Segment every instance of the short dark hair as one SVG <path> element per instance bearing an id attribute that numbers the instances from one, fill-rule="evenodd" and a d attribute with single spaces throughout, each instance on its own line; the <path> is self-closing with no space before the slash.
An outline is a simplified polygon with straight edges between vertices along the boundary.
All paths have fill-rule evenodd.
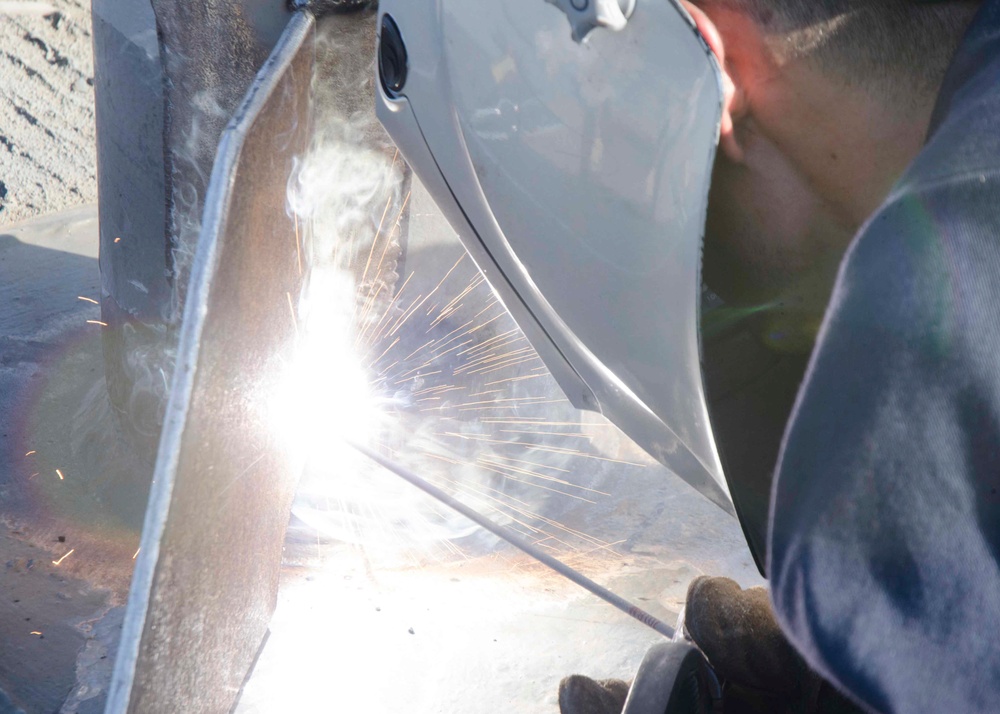
<path id="1" fill-rule="evenodd" d="M 936 91 L 966 28 L 981 0 L 950 0 L 943 2 L 922 0 L 695 0 L 704 5 L 721 4 L 747 12 L 766 33 L 784 43 L 780 50 L 792 56 L 809 56 L 825 69 L 838 73 L 848 82 L 884 91 L 903 90 L 907 93 Z M 901 78 L 909 79 L 906 87 L 898 87 Z"/>

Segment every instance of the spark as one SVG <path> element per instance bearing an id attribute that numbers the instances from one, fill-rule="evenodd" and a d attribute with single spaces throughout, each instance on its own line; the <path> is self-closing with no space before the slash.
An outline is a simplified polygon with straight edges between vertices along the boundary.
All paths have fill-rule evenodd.
<path id="1" fill-rule="evenodd" d="M 534 356 L 536 352 L 530 347 L 525 347 L 520 349 L 511 351 L 497 355 L 490 354 L 469 362 L 457 371 L 456 369 L 456 373 L 466 372 L 473 373 L 472 369 L 482 367 L 486 365 L 497 366 L 496 363 L 501 363 L 515 358 L 519 359 L 526 356 Z"/>
<path id="2" fill-rule="evenodd" d="M 122 241 L 120 237 L 116 237 L 114 240 L 115 245 L 116 244 Z"/>
<path id="3" fill-rule="evenodd" d="M 376 290 L 370 294 L 362 309 L 362 313 L 359 319 L 359 322 L 366 323 L 368 314 L 375 301 L 382 289 L 383 285 L 379 284 Z M 368 330 L 367 326 L 364 331 L 363 330 L 356 341 L 356 345 L 360 341 Z M 381 319 L 379 323 L 381 325 Z"/>
<path id="4" fill-rule="evenodd" d="M 558 471 L 564 473 L 570 473 L 569 469 L 564 469 L 556 466 L 518 459 L 498 454 L 494 454 L 493 457 L 504 461 L 508 461 L 525 464 L 531 466 Z"/>
<path id="5" fill-rule="evenodd" d="M 463 333 L 463 335 L 468 334 L 479 331 L 496 320 L 501 318 L 505 316 L 505 313 L 501 313 L 486 321 L 478 325 L 474 328 L 470 329 L 467 333 Z"/>
<path id="6" fill-rule="evenodd" d="M 528 523 L 519 520 L 500 510 L 498 506 L 485 502 L 480 498 L 471 494 L 475 494 L 511 510 L 520 515 L 535 516 L 529 513 L 525 514 L 501 499 L 479 490 L 469 484 L 463 483 L 453 478 L 443 477 L 444 481 L 453 485 L 470 500 L 478 503 L 496 513 L 511 517 L 514 522 L 524 527 L 531 534 L 545 533 L 541 529 L 532 526 Z M 446 459 L 436 454 L 425 452 L 427 456 L 435 457 L 458 466 L 471 465 L 467 462 Z M 485 487 L 487 491 L 498 493 L 502 496 L 507 495 L 489 487 Z"/>
<path id="7" fill-rule="evenodd" d="M 401 379 L 393 383 L 396 387 L 409 381 L 434 375 L 442 373 L 442 370 L 429 371 L 431 372 L 418 373 L 410 377 L 404 378 L 406 379 Z"/>
<path id="8" fill-rule="evenodd" d="M 141 550 L 141 546 L 140 548 L 137 548 L 137 549 L 132 557 L 133 560 L 135 560 Z"/>
<path id="9" fill-rule="evenodd" d="M 524 406 L 533 406 L 547 404 L 565 404 L 565 399 L 554 399 L 544 400 L 539 396 L 534 398 L 521 398 L 514 400 L 518 403 L 508 405 L 476 406 L 458 406 L 459 411 L 475 411 L 500 408 L 519 409 Z"/>
<path id="10" fill-rule="evenodd" d="M 216 497 L 220 496 L 226 492 L 229 488 L 241 478 L 251 471 L 251 469 L 264 459 L 265 453 L 262 453 L 249 464 L 238 474 L 222 489 L 218 493 Z"/>
<path id="11" fill-rule="evenodd" d="M 404 361 L 407 361 L 411 359 L 417 354 L 424 349 L 435 342 L 431 340 L 426 343 L 404 358 Z"/>
<path id="12" fill-rule="evenodd" d="M 602 546 L 600 545 L 585 549 L 577 549 L 575 552 L 567 554 L 564 559 L 567 564 L 571 567 L 579 567 L 582 565 L 589 565 L 592 561 L 591 555 L 598 551 L 604 551 L 609 554 L 617 560 L 621 560 L 622 554 L 615 548 L 623 543 L 627 542 L 627 539 L 621 539 Z"/>
<path id="13" fill-rule="evenodd" d="M 87 325 L 88 324 L 94 324 L 99 325 L 104 327 L 108 327 L 108 323 L 98 320 L 86 320 Z"/>
<path id="14" fill-rule="evenodd" d="M 60 469 L 56 468 L 55 471 L 58 476 L 60 480 L 64 480 L 64 476 Z"/>
<path id="15" fill-rule="evenodd" d="M 286 291 L 286 295 L 288 304 L 294 328 L 295 328 L 296 334 L 298 333 L 298 323 L 292 297 L 290 292 Z"/>
<path id="16" fill-rule="evenodd" d="M 506 383 L 523 381 L 546 376 L 542 374 L 535 374 L 529 375 L 508 378 L 487 383 L 483 386 L 492 386 Z"/>
<path id="17" fill-rule="evenodd" d="M 468 374 L 489 374 L 500 370 L 519 365 L 528 363 L 540 359 L 536 354 L 531 354 L 505 360 L 506 361 L 491 365 L 486 365 L 473 370 L 468 371 Z M 561 402 L 566 400 L 557 400 Z"/>
<path id="18" fill-rule="evenodd" d="M 473 320 L 469 320 L 440 338 L 435 340 L 435 344 L 439 346 L 435 349 L 439 350 L 459 337 L 448 339 L 473 323 Z M 426 332 L 429 333 L 430 329 Z"/>
<path id="19" fill-rule="evenodd" d="M 572 482 L 552 476 L 545 475 L 531 470 L 494 462 L 485 457 L 480 456 L 477 461 L 481 464 L 509 470 L 522 475 L 535 477 L 547 481 L 575 488 L 596 494 L 606 496 L 612 495 L 606 492 L 572 483 Z"/>
<path id="20" fill-rule="evenodd" d="M 398 343 L 399 343 L 401 338 L 397 337 L 378 357 L 370 362 L 368 366 L 371 367 L 377 363 Z"/>
<path id="21" fill-rule="evenodd" d="M 53 565 L 58 566 L 68 557 L 74 552 L 75 552 L 75 548 L 69 551 L 57 560 L 52 561 Z"/>
<path id="22" fill-rule="evenodd" d="M 391 237 L 397 227 L 410 198 L 411 192 L 408 192 L 398 213 L 392 229 L 387 236 L 385 241 L 385 245 L 378 263 L 376 267 L 376 276 L 381 275 L 382 266 L 391 244 Z M 378 240 L 378 232 L 375 239 Z M 364 282 L 364 275 L 361 281 Z"/>
<path id="23" fill-rule="evenodd" d="M 437 352 L 428 360 L 419 366 L 408 371 L 399 376 L 407 376 L 413 373 L 421 370 L 432 365 L 435 361 L 440 359 L 462 345 L 457 347 L 443 352 Z"/>
<path id="24" fill-rule="evenodd" d="M 475 289 L 479 285 L 474 282 L 468 286 L 458 295 L 442 309 L 437 318 L 431 323 L 430 328 L 435 327 L 449 315 L 456 311 L 461 305 L 460 301 Z"/>
<path id="25" fill-rule="evenodd" d="M 402 285 L 396 292 L 395 296 L 392 300 L 389 307 L 383 314 L 375 324 L 375 329 L 374 336 L 369 340 L 364 339 L 371 328 L 371 324 L 366 325 L 365 329 L 359 334 L 355 342 L 356 345 L 363 343 L 367 346 L 374 346 L 382 337 L 387 321 L 391 319 L 392 309 L 397 306 L 414 274 L 412 270 Z M 378 288 L 368 301 L 361 317 L 361 322 L 365 322 L 368 314 L 373 306 L 375 299 L 382 289 L 383 284 L 379 283 Z M 376 281 L 381 275 L 381 270 L 376 277 Z"/>
<path id="26" fill-rule="evenodd" d="M 296 249 L 298 270 L 300 277 L 303 273 L 303 267 L 301 251 L 301 244 L 298 219 L 297 213 L 293 213 L 294 227 L 294 231 L 296 242 Z"/>
<path id="27" fill-rule="evenodd" d="M 464 303 L 458 303 L 457 305 L 451 306 L 446 306 L 441 312 L 435 320 L 431 322 L 428 332 L 446 319 L 457 313 L 464 305 Z"/>
<path id="28" fill-rule="evenodd" d="M 371 259 L 374 253 L 375 247 L 382 229 L 384 220 L 392 200 L 391 194 L 388 198 L 374 238 L 372 244 L 364 270 L 361 278 L 360 283 L 364 283 L 371 263 Z"/>
<path id="29" fill-rule="evenodd" d="M 490 352 L 484 355 L 472 356 L 467 364 L 468 367 L 478 366 L 489 362 L 501 360 L 514 356 L 529 354 L 534 354 L 534 350 L 530 345 L 514 349 L 510 349 L 505 352 Z M 504 349 L 514 343 L 503 343 L 498 345 L 496 349 Z"/>
<path id="30" fill-rule="evenodd" d="M 403 313 L 403 314 L 390 329 L 387 336 L 394 336 L 397 332 L 422 303 L 420 300 L 420 296 L 418 295 L 407 309 Z"/>
<path id="31" fill-rule="evenodd" d="M 510 347 L 526 339 L 522 336 L 504 340 L 492 345 L 487 343 L 492 342 L 495 338 L 485 341 L 479 345 L 464 351 L 460 355 L 470 354 L 469 360 L 481 356 L 485 352 L 491 349 L 501 349 Z"/>
<path id="32" fill-rule="evenodd" d="M 592 427 L 599 427 L 616 428 L 613 424 L 609 423 L 568 422 L 562 422 L 552 421 L 541 418 L 499 419 L 501 418 L 488 418 L 481 420 L 485 423 L 503 424 L 526 425 L 565 426 L 594 428 Z"/>
<path id="33" fill-rule="evenodd" d="M 471 320 L 464 324 L 457 328 L 456 328 L 436 342 L 437 345 L 434 350 L 434 355 L 431 359 L 438 358 L 455 350 L 451 349 L 441 353 L 442 349 L 456 340 L 460 339 L 464 334 L 453 337 L 451 336 L 473 323 Z M 460 344 L 458 348 L 473 341 L 469 340 Z"/>
<path id="34" fill-rule="evenodd" d="M 579 438 L 594 439 L 593 435 L 582 433 L 577 434 L 562 432 L 553 432 L 530 430 L 512 430 L 500 429 L 499 433 L 524 434 L 532 434 L 554 436 L 560 436 L 570 438 Z"/>
<path id="35" fill-rule="evenodd" d="M 474 319 L 480 316 L 486 312 L 499 303 L 499 299 L 498 301 L 495 297 L 493 300 L 486 305 L 486 307 L 481 310 L 475 316 L 474 314 Z M 502 315 L 506 313 L 502 313 L 498 317 Z"/>
<path id="36" fill-rule="evenodd" d="M 30 480 L 31 480 L 39 475 L 40 472 L 35 472 L 27 479 Z"/>
<path id="37" fill-rule="evenodd" d="M 435 396 L 439 396 L 446 393 L 456 391 L 463 391 L 465 388 L 451 385 L 443 385 L 435 387 L 429 388 L 412 393 L 415 396 L 419 396 L 424 394 L 428 394 L 432 392 L 436 392 Z"/>
<path id="38" fill-rule="evenodd" d="M 385 376 L 388 372 L 399 364 L 398 359 L 382 370 L 379 374 L 379 380 L 383 382 L 386 378 Z"/>
<path id="39" fill-rule="evenodd" d="M 493 404 L 497 402 L 524 402 L 547 403 L 560 402 L 564 400 L 551 400 L 540 402 L 538 400 L 545 400 L 545 397 L 541 396 L 535 396 L 533 397 L 517 397 L 501 399 L 470 402 L 456 405 L 458 407 L 463 407 L 480 405 L 485 404 Z"/>
<path id="40" fill-rule="evenodd" d="M 464 287 L 460 293 L 447 302 L 438 314 L 439 317 L 462 301 L 464 297 L 476 289 L 477 285 L 475 280 L 472 280 L 469 284 Z"/>
<path id="41" fill-rule="evenodd" d="M 568 455 L 578 456 L 585 458 L 632 466 L 644 467 L 645 464 L 591 454 L 575 449 L 519 441 L 519 445 L 526 449 Z M 454 432 L 444 432 L 441 436 L 446 436 L 487 443 L 510 445 L 510 441 L 490 439 L 488 435 L 480 434 L 465 434 Z"/>
<path id="42" fill-rule="evenodd" d="M 574 550 L 573 546 L 541 528 L 511 516 L 509 512 L 505 512 L 502 508 L 529 519 L 538 519 L 555 528 L 580 538 L 599 548 L 611 546 L 602 541 L 579 531 L 571 529 L 556 521 L 544 517 L 530 510 L 525 502 L 498 491 L 489 487 L 485 487 L 487 491 L 499 494 L 508 500 L 506 501 L 477 489 L 467 484 L 463 484 L 451 479 L 444 479 L 462 490 L 468 499 L 481 503 L 485 507 L 495 512 L 508 517 L 526 529 L 529 533 L 521 533 L 530 537 L 539 536 L 546 536 L 537 542 L 551 539 L 555 540 L 570 550 Z M 470 491 L 496 504 L 485 503 L 475 496 L 470 495 Z M 521 504 L 524 508 L 515 507 L 511 502 Z"/>
<path id="43" fill-rule="evenodd" d="M 464 253 L 445 274 L 437 284 L 412 310 L 413 311 L 406 315 L 389 333 L 391 337 L 409 318 L 413 314 L 429 300 L 436 293 L 451 274 L 463 260 L 465 256 Z"/>
<path id="44" fill-rule="evenodd" d="M 88 297 L 82 296 L 77 296 L 77 299 L 83 301 L 97 305 L 100 305 L 99 301 L 96 300 Z"/>
<path id="45" fill-rule="evenodd" d="M 32 631 L 28 634 L 34 635 L 41 636 L 43 633 L 39 631 Z"/>
<path id="46" fill-rule="evenodd" d="M 429 296 L 435 294 L 436 292 L 443 284 L 457 267 L 464 261 L 466 254 L 463 252 L 453 265 L 445 274 L 430 293 Z"/>
<path id="47" fill-rule="evenodd" d="M 434 363 L 435 359 L 431 358 L 419 366 L 409 370 L 396 376 L 403 378 L 418 373 L 422 370 L 430 366 Z"/>
<path id="48" fill-rule="evenodd" d="M 483 407 L 464 408 L 459 411 L 472 411 L 496 409 L 511 409 L 516 410 L 520 407 L 516 404 L 512 405 L 505 405 L 489 407 Z M 422 412 L 441 411 L 446 408 L 451 409 L 454 405 L 449 405 L 446 407 L 437 407 L 421 410 Z"/>
<path id="49" fill-rule="evenodd" d="M 37 453 L 37 451 L 36 450 L 32 450 L 25 453 L 25 457 L 33 455 Z"/>

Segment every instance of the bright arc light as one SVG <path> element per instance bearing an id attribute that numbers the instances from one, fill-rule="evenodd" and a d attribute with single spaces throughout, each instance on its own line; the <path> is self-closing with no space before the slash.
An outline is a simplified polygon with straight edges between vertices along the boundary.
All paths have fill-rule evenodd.
<path id="1" fill-rule="evenodd" d="M 378 375 L 378 360 L 385 346 L 359 339 L 354 309 L 357 302 L 353 275 L 341 269 L 313 267 L 297 311 L 297 336 L 293 356 L 285 365 L 270 406 L 269 422 L 303 476 L 292 512 L 312 529 L 336 539 L 392 551 L 465 536 L 479 529 L 475 524 L 433 503 L 419 490 L 383 470 L 349 444 L 404 450 L 403 458 L 442 448 L 426 443 L 435 421 L 415 410 L 408 395 L 384 386 L 385 378 Z M 448 471 L 449 478 L 461 478 L 449 464 L 431 460 L 432 469 Z"/>
<path id="2" fill-rule="evenodd" d="M 289 447 L 306 462 L 341 460 L 354 449 L 346 448 L 346 440 L 368 443 L 375 438 L 382 416 L 378 397 L 370 387 L 370 377 L 353 345 L 350 308 L 353 304 L 353 280 L 343 271 L 314 271 L 300 308 L 299 333 L 293 360 L 287 364 L 272 405 L 272 417 L 275 428 Z"/>

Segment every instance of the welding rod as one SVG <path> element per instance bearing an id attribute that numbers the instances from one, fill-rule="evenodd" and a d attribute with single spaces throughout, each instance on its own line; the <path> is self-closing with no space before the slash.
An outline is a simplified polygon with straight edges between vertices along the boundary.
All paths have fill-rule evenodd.
<path id="1" fill-rule="evenodd" d="M 505 541 L 630 616 L 670 639 L 674 637 L 674 629 L 662 621 L 593 581 L 574 569 L 537 548 L 513 533 L 508 529 L 492 521 L 406 468 L 363 445 L 349 441 L 352 447 L 393 473 Z"/>

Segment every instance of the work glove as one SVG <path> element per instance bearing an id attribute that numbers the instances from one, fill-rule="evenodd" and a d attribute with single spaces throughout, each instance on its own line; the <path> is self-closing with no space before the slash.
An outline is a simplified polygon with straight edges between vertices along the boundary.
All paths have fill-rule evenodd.
<path id="1" fill-rule="evenodd" d="M 722 682 L 726 714 L 852 714 L 864 711 L 845 698 L 810 668 L 782 633 L 772 611 L 767 590 L 762 587 L 743 589 L 730 578 L 701 576 L 690 583 L 685 608 L 685 629 L 693 641 L 703 652 Z"/>
<path id="2" fill-rule="evenodd" d="M 734 581 L 728 578 L 703 576 L 695 579 L 689 586 L 685 606 L 685 632 L 703 652 L 723 685 L 723 714 L 858 714 L 864 711 L 851 702 L 809 668 L 781 631 L 774 616 L 766 588 L 756 587 L 744 590 Z M 559 714 L 621 714 L 630 684 L 620 680 L 596 680 L 579 675 L 563 678 L 559 688 Z M 674 682 L 663 682 L 664 687 L 672 687 Z M 665 714 L 690 714 L 686 712 L 669 712 Z"/>
<path id="3" fill-rule="evenodd" d="M 629 689 L 629 684 L 619 679 L 596 680 L 580 675 L 570 675 L 561 681 L 559 687 L 559 714 L 621 714 Z"/>

